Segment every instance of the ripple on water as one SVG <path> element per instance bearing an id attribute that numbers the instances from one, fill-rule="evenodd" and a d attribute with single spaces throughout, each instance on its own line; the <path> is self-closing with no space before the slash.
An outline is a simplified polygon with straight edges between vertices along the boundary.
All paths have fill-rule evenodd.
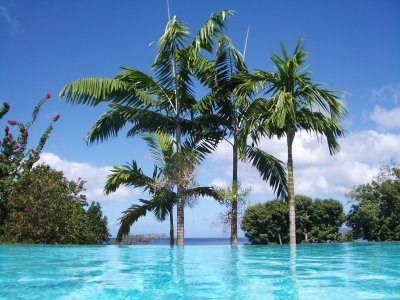
<path id="1" fill-rule="evenodd" d="M 375 299 L 400 299 L 400 243 L 298 245 L 294 251 L 288 246 L 242 246 L 234 250 L 227 246 L 189 246 L 184 249 L 172 249 L 167 246 L 125 247 L 110 246 L 94 247 L 48 246 L 19 246 L 4 245 L 0 246 L 0 298 L 11 299 L 197 299 Z"/>

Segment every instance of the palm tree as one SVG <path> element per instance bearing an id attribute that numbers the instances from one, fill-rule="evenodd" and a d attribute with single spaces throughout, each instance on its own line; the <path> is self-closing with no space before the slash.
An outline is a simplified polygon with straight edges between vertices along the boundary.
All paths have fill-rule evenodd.
<path id="1" fill-rule="evenodd" d="M 150 152 L 155 162 L 154 170 L 151 178 L 144 174 L 135 161 L 122 167 L 114 166 L 107 180 L 104 191 L 107 194 L 114 192 L 122 185 L 129 186 L 136 188 L 142 188 L 151 195 L 151 200 L 139 199 L 142 205 L 134 204 L 123 212 L 123 216 L 120 219 L 120 226 L 117 236 L 117 241 L 121 242 L 123 238 L 129 234 L 131 226 L 141 217 L 145 216 L 149 212 L 153 212 L 155 217 L 159 221 L 164 221 L 169 215 L 170 229 L 170 245 L 174 246 L 174 228 L 173 209 L 177 202 L 178 196 L 174 189 L 176 179 L 171 179 L 170 174 L 176 178 L 176 174 L 184 173 L 188 177 L 192 176 L 193 167 L 187 168 L 187 166 L 182 164 L 174 149 L 173 142 L 168 136 L 162 134 L 142 135 L 150 148 Z M 216 198 L 219 196 L 215 190 L 209 187 L 186 186 L 182 185 L 184 188 L 181 195 L 187 200 L 194 197 L 201 196 L 208 196 Z M 182 148 L 185 155 L 191 157 L 190 165 L 194 166 L 199 163 L 199 151 Z"/>
<path id="2" fill-rule="evenodd" d="M 212 91 L 202 99 L 197 105 L 199 110 L 203 115 L 203 119 L 214 126 L 210 130 L 215 138 L 219 141 L 223 139 L 232 146 L 232 162 L 233 166 L 232 175 L 232 186 L 230 214 L 231 222 L 231 233 L 230 242 L 233 247 L 237 246 L 238 197 L 238 160 L 249 161 L 259 172 L 263 180 L 269 181 L 270 186 L 276 191 L 279 197 L 284 197 L 287 193 L 287 182 L 286 173 L 282 165 L 282 162 L 255 146 L 253 142 L 251 146 L 247 143 L 250 133 L 247 127 L 247 121 L 250 117 L 249 112 L 250 98 L 252 90 L 244 91 L 242 88 L 238 94 L 236 89 L 241 83 L 240 75 L 249 72 L 244 62 L 244 57 L 236 50 L 231 41 L 227 36 L 221 35 L 218 41 L 215 60 L 211 62 L 203 61 L 199 61 L 194 66 L 201 65 L 202 67 L 194 68 L 196 74 L 209 88 Z"/>
<path id="3" fill-rule="evenodd" d="M 299 40 L 293 54 L 290 58 L 283 44 L 281 44 L 282 56 L 274 53 L 271 58 L 277 71 L 269 72 L 257 70 L 252 74 L 246 74 L 243 78 L 244 84 L 240 89 L 245 90 L 252 88 L 258 91 L 260 87 L 265 93 L 267 99 L 259 98 L 252 103 L 253 125 L 258 124 L 260 130 L 264 135 L 271 136 L 275 135 L 279 138 L 286 136 L 288 153 L 287 165 L 288 175 L 288 189 L 290 232 L 290 244 L 296 244 L 295 208 L 292 147 L 295 136 L 297 131 L 304 130 L 308 133 L 312 133 L 326 137 L 331 156 L 341 149 L 336 139 L 344 135 L 344 130 L 340 123 L 346 115 L 346 111 L 340 97 L 344 92 L 323 88 L 323 84 L 314 84 L 310 78 L 311 72 L 305 70 L 304 65 L 307 54 L 301 44 L 302 39 Z"/>
<path id="4" fill-rule="evenodd" d="M 102 102 L 109 102 L 110 110 L 101 116 L 88 133 L 87 139 L 89 143 L 97 142 L 106 140 L 117 135 L 121 128 L 128 124 L 132 125 L 127 134 L 128 137 L 145 132 L 163 132 L 174 136 L 177 154 L 181 152 L 182 139 L 189 138 L 192 130 L 196 128 L 194 106 L 196 102 L 190 67 L 191 61 L 196 60 L 202 49 L 211 52 L 214 45 L 214 41 L 220 34 L 225 25 L 227 16 L 232 15 L 232 11 L 223 10 L 208 19 L 190 43 L 188 29 L 180 22 L 175 17 L 168 21 L 165 32 L 158 41 L 158 54 L 152 66 L 155 73 L 155 78 L 137 70 L 122 67 L 123 72 L 112 79 L 102 78 L 85 78 L 77 80 L 65 86 L 60 93 L 60 98 L 74 104 L 85 104 L 95 106 Z M 177 186 L 177 247 L 184 247 L 184 203 L 182 195 L 182 186 Z M 204 152 L 210 151 L 210 144 L 205 144 Z"/>

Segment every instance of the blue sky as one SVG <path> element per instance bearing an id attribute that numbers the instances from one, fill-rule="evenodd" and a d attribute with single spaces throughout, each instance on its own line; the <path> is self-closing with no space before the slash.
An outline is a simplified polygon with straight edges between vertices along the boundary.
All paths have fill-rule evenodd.
<path id="1" fill-rule="evenodd" d="M 345 100 L 349 115 L 345 122 L 346 137 L 341 140 L 342 152 L 334 157 L 330 157 L 326 145 L 305 134 L 299 135 L 295 141 L 295 191 L 315 197 L 332 197 L 341 200 L 349 208 L 348 200 L 344 196 L 354 185 L 367 182 L 377 173 L 380 163 L 400 158 L 400 17 L 400 1 L 214 1 L 210 0 L 196 1 L 170 0 L 171 14 L 185 22 L 194 34 L 211 13 L 230 8 L 238 13 L 229 20 L 227 32 L 239 49 L 243 49 L 247 29 L 250 24 L 250 31 L 246 61 L 251 68 L 271 70 L 270 53 L 279 51 L 279 42 L 284 41 L 287 48 L 292 49 L 300 36 L 304 36 L 304 45 L 310 56 L 308 60 L 314 81 L 332 84 L 334 88 L 347 91 Z M 41 160 L 64 172 L 71 180 L 80 177 L 87 181 L 87 193 L 89 200 L 101 201 L 104 213 L 109 217 L 111 233 L 115 234 L 120 213 L 141 196 L 140 192 L 124 188 L 107 198 L 102 193 L 105 176 L 112 165 L 120 165 L 134 159 L 149 173 L 152 169 L 152 162 L 140 137 L 127 140 L 123 136 L 98 145 L 87 146 L 83 139 L 91 126 L 108 107 L 73 106 L 60 101 L 57 96 L 63 86 L 73 80 L 84 77 L 112 77 L 119 73 L 119 66 L 125 66 L 151 73 L 150 67 L 157 51 L 155 43 L 164 31 L 167 19 L 166 1 L 95 1 L 61 1 L 57 0 L 29 1 L 0 0 L 0 101 L 8 101 L 12 107 L 6 118 L 27 121 L 37 101 L 49 90 L 53 98 L 44 106 L 30 136 L 33 145 L 56 112 L 62 115 L 44 150 Z M 222 209 L 210 199 L 199 199 L 196 207 L 186 209 L 186 237 L 222 236 L 221 228 L 212 226 Z M 198 180 L 201 185 L 230 183 L 230 148 L 222 144 L 216 152 L 205 161 L 198 171 Z M 274 198 L 266 184 L 259 180 L 257 172 L 246 165 L 240 165 L 239 176 L 243 185 L 254 187 L 248 201 L 253 202 Z M 136 224 L 133 232 L 168 232 L 167 224 L 156 223 L 150 215 Z M 286 150 L 284 141 L 263 141 L 263 148 L 286 161 Z"/>

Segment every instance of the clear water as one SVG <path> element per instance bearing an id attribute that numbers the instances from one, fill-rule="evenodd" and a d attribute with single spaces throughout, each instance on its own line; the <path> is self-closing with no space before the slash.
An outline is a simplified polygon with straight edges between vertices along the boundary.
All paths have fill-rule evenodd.
<path id="1" fill-rule="evenodd" d="M 107 246 L 96 247 L 54 246 L 18 246 L 4 245 L 0 246 L 0 299 L 7 299 L 326 299 L 400 299 L 400 243 L 366 243 L 354 244 L 298 245 L 296 249 L 292 249 L 288 246 L 241 246 L 235 250 L 227 246 L 188 246 L 184 249 L 172 249 L 167 246 L 133 246 L 129 247 Z"/>

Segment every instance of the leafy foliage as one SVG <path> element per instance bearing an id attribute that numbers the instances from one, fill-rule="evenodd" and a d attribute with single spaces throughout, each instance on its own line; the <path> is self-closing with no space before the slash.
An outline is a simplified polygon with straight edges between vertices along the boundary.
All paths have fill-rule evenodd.
<path id="1" fill-rule="evenodd" d="M 35 149 L 27 149 L 29 130 L 31 126 L 35 121 L 42 106 L 50 97 L 50 93 L 47 93 L 39 102 L 34 109 L 32 115 L 31 119 L 28 123 L 23 124 L 14 120 L 9 120 L 7 125 L 4 129 L 4 137 L 0 143 L 0 224 L 2 223 L 7 213 L 7 204 L 6 202 L 9 191 L 20 177 L 30 171 L 35 162 L 39 160 L 40 156 L 39 156 L 53 128 L 53 124 L 59 119 L 59 115 L 54 116 L 52 121 L 41 137 Z M 9 111 L 10 107 L 8 102 L 4 102 L 3 106 L 0 110 L 0 120 Z M 18 127 L 18 135 L 13 135 L 9 126 L 14 127 Z"/>
<path id="2" fill-rule="evenodd" d="M 385 166 L 382 166 L 380 173 L 371 183 L 356 186 L 347 196 L 357 202 L 352 206 L 348 215 L 347 224 L 352 230 L 353 235 L 355 239 L 362 238 L 371 241 L 387 241 L 400 240 L 400 166 L 393 162 Z"/>
<path id="3" fill-rule="evenodd" d="M 107 226 L 107 218 L 102 216 L 100 205 L 93 202 L 86 213 L 84 208 L 87 204 L 86 196 L 82 194 L 84 190 L 84 182 L 80 180 L 76 182 L 67 180 L 62 172 L 53 170 L 49 166 L 41 165 L 34 168 L 17 181 L 9 193 L 7 201 L 7 208 L 9 212 L 1 229 L 0 241 L 10 243 L 61 244 L 101 244 L 108 241 L 109 236 Z"/>
<path id="4" fill-rule="evenodd" d="M 89 238 L 90 244 L 102 244 L 108 242 L 110 235 L 108 229 L 108 222 L 107 217 L 103 216 L 100 204 L 97 202 L 92 202 L 88 208 L 86 213 L 88 220 L 88 229 L 90 233 Z"/>
<path id="5" fill-rule="evenodd" d="M 345 219 L 342 205 L 339 201 L 332 199 L 317 199 L 313 200 L 309 197 L 297 194 L 296 199 L 297 216 L 296 214 L 297 240 L 298 243 L 305 242 L 314 242 L 341 241 L 342 239 L 339 230 Z M 242 219 L 242 228 L 252 244 L 283 244 L 289 242 L 289 229 L 288 202 L 277 200 L 273 200 L 262 204 L 257 204 L 248 208 L 245 213 Z"/>

